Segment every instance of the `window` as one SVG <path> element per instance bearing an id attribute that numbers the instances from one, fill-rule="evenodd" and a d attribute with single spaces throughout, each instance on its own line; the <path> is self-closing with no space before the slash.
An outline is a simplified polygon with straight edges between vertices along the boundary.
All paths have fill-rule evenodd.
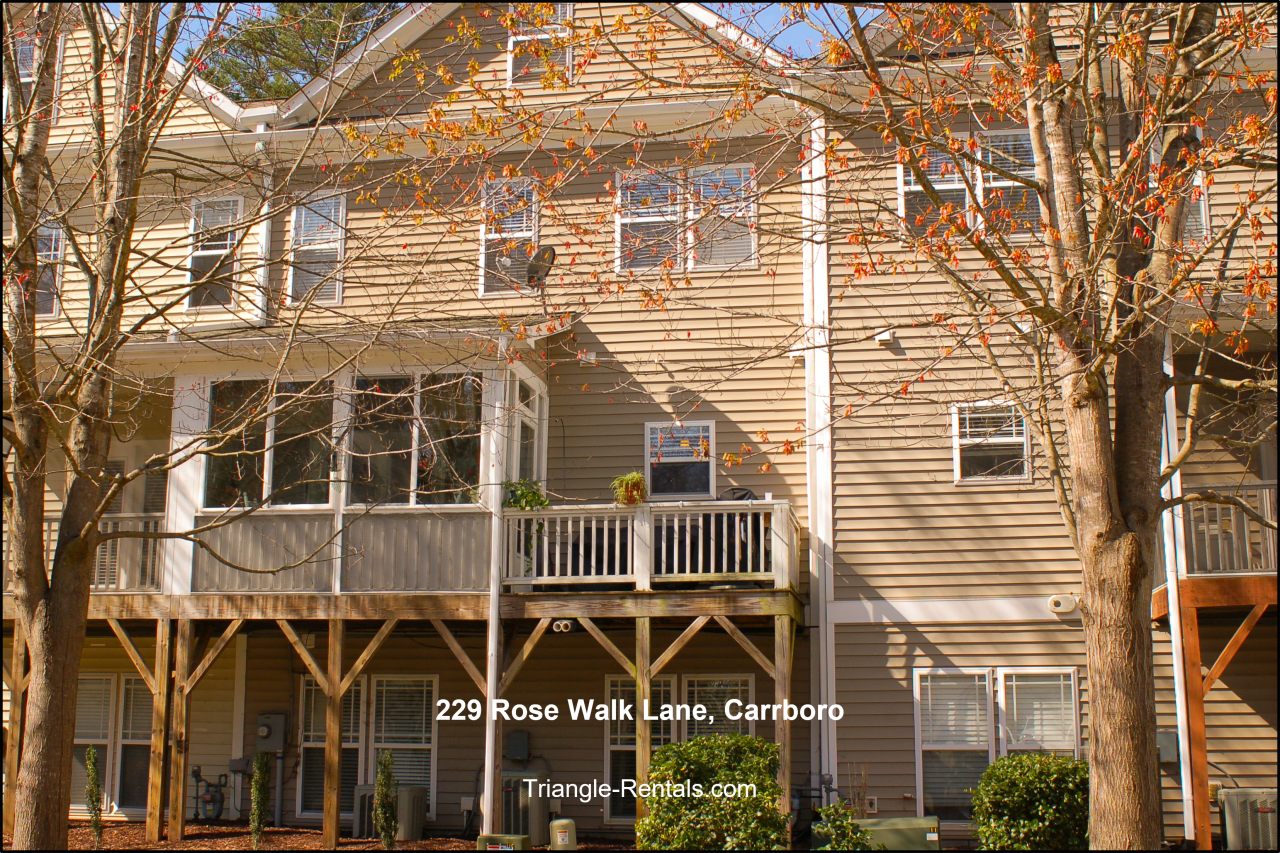
<path id="1" fill-rule="evenodd" d="M 679 268 L 681 255 L 682 207 L 680 188 L 676 177 L 658 172 L 633 172 L 618 174 L 619 206 L 617 244 L 618 248 L 616 268 L 618 272 L 629 271 L 643 272 Z"/>
<path id="2" fill-rule="evenodd" d="M 544 397 L 529 381 L 519 380 L 514 385 L 515 398 L 512 404 L 514 448 L 512 469 L 519 480 L 537 481 L 541 479 L 543 470 L 540 436 L 540 426 Z"/>
<path id="3" fill-rule="evenodd" d="M 195 202 L 191 221 L 192 245 L 190 260 L 190 278 L 191 289 L 188 299 L 188 307 L 193 309 L 230 306 L 234 297 L 234 278 L 237 246 L 239 237 L 235 224 L 240 216 L 240 201 L 237 197 L 212 200 L 199 200 Z"/>
<path id="4" fill-rule="evenodd" d="M 707 708 L 707 719 L 701 721 L 692 719 L 685 722 L 685 739 L 704 735 L 737 733 L 749 735 L 754 734 L 754 723 L 745 719 L 730 720 L 725 712 L 725 705 L 729 700 L 737 699 L 745 705 L 753 701 L 753 677 L 749 675 L 741 676 L 712 676 L 685 677 L 685 703 L 691 706 L 701 704 Z"/>
<path id="5" fill-rule="evenodd" d="M 345 196 L 334 196 L 315 200 L 294 207 L 292 230 L 292 254 L 289 291 L 291 302 L 300 303 L 309 299 L 329 303 L 340 301 L 341 275 L 339 271 L 344 252 Z"/>
<path id="6" fill-rule="evenodd" d="M 36 236 L 36 258 L 37 262 L 35 296 L 35 315 L 40 316 L 56 316 L 60 309 L 60 283 L 65 251 L 64 232 L 59 224 L 47 224 L 39 227 Z"/>
<path id="7" fill-rule="evenodd" d="M 539 221 L 535 192 L 532 182 L 526 179 L 487 181 L 483 191 L 483 215 L 481 229 L 481 295 L 521 289 L 526 285 L 528 261 L 537 247 Z"/>
<path id="8" fill-rule="evenodd" d="M 1209 218 L 1209 208 L 1203 172 L 1198 168 L 1191 171 L 1190 185 L 1181 190 L 1185 196 L 1187 209 L 1182 238 L 1184 242 L 1204 240 L 1208 236 Z M 1151 163 L 1157 178 L 1163 182 L 1168 181 L 1170 176 L 1162 168 L 1160 154 L 1162 140 L 1158 138 L 1153 144 L 1151 152 Z M 1186 167 L 1187 163 L 1179 152 L 1175 170 L 1180 170 Z M 1194 133 L 1198 139 L 1201 135 L 1201 130 L 1194 128 Z"/>
<path id="9" fill-rule="evenodd" d="M 935 816 L 944 821 L 968 821 L 971 813 L 971 794 L 982 774 L 997 754 L 1045 750 L 1074 757 L 1078 752 L 1078 686 L 1076 670 L 1071 667 L 1030 668 L 1006 667 L 995 669 L 915 669 L 914 674 L 918 760 L 917 793 L 919 816 Z M 999 738 L 993 738 L 993 717 L 998 717 Z"/>
<path id="10" fill-rule="evenodd" d="M 71 787 L 71 803 L 82 809 L 86 806 L 84 795 L 87 779 L 86 753 L 89 746 L 93 746 L 97 754 L 99 769 L 104 780 L 111 779 L 110 753 L 113 701 L 115 693 L 115 676 L 111 674 L 81 674 L 78 679 Z M 104 790 L 104 805 L 108 793 Z"/>
<path id="11" fill-rule="evenodd" d="M 127 676 L 122 679 L 122 696 L 117 767 L 118 771 L 116 805 L 118 809 L 146 809 L 147 799 L 153 695 L 142 678 Z"/>
<path id="12" fill-rule="evenodd" d="M 992 699 L 990 689 L 990 673 L 985 670 L 978 672 L 917 670 L 915 688 L 920 769 L 919 787 L 922 816 L 937 816 L 940 820 L 968 821 L 971 814 L 971 793 L 994 757 L 991 738 Z"/>
<path id="13" fill-rule="evenodd" d="M 356 380 L 350 449 L 351 469 L 348 500 L 354 504 L 408 504 L 412 490 L 414 427 L 414 379 L 410 377 L 362 378 Z"/>
<path id="14" fill-rule="evenodd" d="M 674 423 L 646 423 L 648 493 L 653 496 L 710 497 L 714 492 L 714 423 L 709 421 L 683 423 L 678 421 Z"/>
<path id="15" fill-rule="evenodd" d="M 565 23 L 573 18 L 574 3 L 523 3 L 510 5 L 509 9 L 516 19 L 508 41 L 508 81 L 510 85 L 524 86 L 535 85 L 567 85 L 570 79 L 572 58 L 571 33 Z"/>
<path id="16" fill-rule="evenodd" d="M 395 777 L 400 785 L 412 785 L 427 787 L 431 813 L 428 818 L 434 815 L 434 753 L 435 737 L 434 702 L 436 683 L 433 677 L 378 676 L 373 679 L 373 716 L 371 765 L 366 778 L 375 778 L 376 762 L 385 751 L 393 755 Z"/>
<path id="17" fill-rule="evenodd" d="M 634 709 L 635 720 L 611 720 L 606 722 L 606 768 L 607 780 L 613 790 L 608 803 L 608 819 L 613 820 L 634 820 L 636 813 L 636 802 L 634 796 L 624 795 L 618 790 L 623 779 L 634 779 L 636 772 L 636 752 L 637 720 L 641 719 L 643 712 L 638 703 L 635 680 L 620 676 L 609 676 L 607 680 L 606 701 L 617 701 Z M 651 680 L 650 708 L 653 715 L 663 704 L 673 704 L 674 679 L 670 677 L 656 677 Z M 674 741 L 674 721 L 651 720 L 651 745 L 654 750 Z"/>
<path id="18" fill-rule="evenodd" d="M 900 213 L 908 233 L 918 236 L 926 234 L 931 226 L 936 224 L 942 211 L 936 208 L 911 169 L 901 164 L 898 168 L 901 177 Z M 964 181 L 954 159 L 943 152 L 931 151 L 921 163 L 922 167 L 945 207 L 961 213 L 967 210 L 969 197 Z"/>
<path id="19" fill-rule="evenodd" d="M 415 502 L 419 504 L 474 503 L 478 486 L 481 446 L 482 384 L 479 375 L 468 373 L 425 374 L 421 379 L 420 409 L 417 446 Z"/>
<path id="20" fill-rule="evenodd" d="M 19 104 L 19 112 L 23 111 L 30 102 L 31 97 L 35 82 L 36 41 L 33 37 L 15 39 L 14 50 L 14 57 L 20 89 L 21 98 Z M 6 110 L 6 122 L 8 117 Z"/>
<path id="21" fill-rule="evenodd" d="M 301 760 L 298 771 L 299 775 L 297 809 L 302 812 L 322 812 L 324 796 L 325 734 L 327 698 L 310 675 L 303 678 L 300 721 Z M 353 813 L 355 785 L 360 784 L 361 757 L 364 745 L 362 733 L 364 728 L 362 697 L 367 676 L 360 676 L 343 697 L 341 774 L 340 789 L 340 812 Z"/>
<path id="22" fill-rule="evenodd" d="M 729 267 L 753 264 L 756 256 L 755 234 L 754 180 L 749 166 L 735 166 L 726 168 L 697 169 L 691 176 L 692 208 L 691 247 L 690 268 Z"/>
<path id="23" fill-rule="evenodd" d="M 274 505 L 328 505 L 332 461 L 332 391 L 329 383 L 279 382 L 269 416 L 262 417 L 262 410 L 267 404 L 268 386 L 264 381 L 243 380 L 213 383 L 211 398 L 210 429 L 215 441 L 226 440 L 208 454 L 205 481 L 205 507 L 214 508 L 257 505 L 268 499 Z"/>
<path id="24" fill-rule="evenodd" d="M 1014 177 L 1035 181 L 1035 164 L 1029 131 L 1023 130 L 989 132 L 978 137 L 976 155 L 985 163 L 1002 171 L 998 173 L 991 168 L 975 168 L 960 158 L 939 150 L 930 150 L 921 165 L 946 209 L 953 213 L 962 213 L 968 224 L 981 224 L 969 211 L 976 204 L 965 182 L 966 175 L 976 191 L 989 229 L 1015 235 L 1028 235 L 1040 225 L 1039 196 L 1035 190 L 1016 181 Z M 921 236 L 937 225 L 943 211 L 935 206 L 909 167 L 902 164 L 899 168 L 900 214 L 908 234 Z"/>
<path id="25" fill-rule="evenodd" d="M 1030 476 L 1030 446 L 1025 421 L 1012 406 L 1001 403 L 974 403 L 954 406 L 952 412 L 953 452 L 953 473 L 956 482 L 975 480 L 1008 479 L 1027 480 Z"/>

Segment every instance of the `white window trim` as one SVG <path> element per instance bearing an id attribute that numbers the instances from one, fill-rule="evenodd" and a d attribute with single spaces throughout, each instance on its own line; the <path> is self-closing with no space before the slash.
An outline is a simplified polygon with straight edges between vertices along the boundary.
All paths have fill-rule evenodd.
<path id="1" fill-rule="evenodd" d="M 614 241 L 615 253 L 614 274 L 639 276 L 658 275 L 665 269 L 661 262 L 649 267 L 639 268 L 628 268 L 624 262 L 624 248 L 621 241 L 624 221 L 628 223 L 643 222 L 670 222 L 676 231 L 677 243 L 674 254 L 678 264 L 669 271 L 674 272 L 682 271 L 687 262 L 688 240 L 688 217 L 686 191 L 682 184 L 682 174 L 674 174 L 670 177 L 676 186 L 675 213 L 670 215 L 628 213 L 624 203 L 624 183 L 632 174 L 642 174 L 645 170 L 637 169 L 615 171 L 615 230 Z"/>
<path id="2" fill-rule="evenodd" d="M 62 294 L 62 290 L 64 278 L 64 266 L 66 254 L 66 230 L 59 222 L 52 222 L 37 227 L 36 235 L 37 245 L 37 274 L 41 265 L 52 264 L 54 269 L 54 288 L 53 311 L 43 314 L 38 313 L 34 316 L 39 320 L 45 322 L 56 320 L 62 317 L 64 313 Z M 56 231 L 57 250 L 56 256 L 49 259 L 41 259 L 38 242 L 41 232 L 46 229 Z"/>
<path id="3" fill-rule="evenodd" d="M 115 800 L 114 794 L 115 743 L 118 739 L 117 707 L 118 687 L 119 678 L 117 673 L 91 672 L 81 672 L 78 677 L 86 676 L 108 680 L 110 697 L 107 726 L 107 745 L 100 755 L 104 804 L 104 809 L 110 814 L 114 808 Z M 70 814 L 77 817 L 88 816 L 88 811 L 86 806 L 71 806 Z M 73 745 L 89 745 L 101 743 L 95 740 L 73 737 Z M 72 792 L 74 796 L 84 792 Z"/>
<path id="4" fill-rule="evenodd" d="M 514 74 L 514 61 L 515 47 L 517 43 L 542 40 L 551 41 L 556 36 L 567 37 L 572 35 L 571 30 L 560 23 L 546 28 L 547 32 L 536 34 L 517 34 L 512 31 L 508 31 L 506 63 L 507 88 L 542 88 L 540 77 L 532 77 L 516 80 Z M 571 41 L 566 47 L 564 72 L 569 83 L 573 83 L 573 46 Z M 507 8 L 514 14 L 516 4 L 510 3 Z M 570 11 L 570 19 L 576 11 L 576 8 Z"/>
<path id="5" fill-rule="evenodd" d="M 295 789 L 295 815 L 301 817 L 318 817 L 323 815 L 323 811 L 313 810 L 303 810 L 303 775 L 304 769 L 302 752 L 303 748 L 317 748 L 317 744 L 304 742 L 306 688 L 309 682 L 316 684 L 312 675 L 300 675 L 298 698 L 299 703 L 297 719 L 298 760 Z M 357 743 L 359 752 L 357 761 L 358 771 L 356 785 L 366 784 L 365 768 L 367 759 L 369 716 L 368 711 L 370 699 L 368 688 L 368 674 L 361 674 L 355 681 L 360 690 L 360 700 L 356 708 L 359 718 L 356 728 Z M 354 812 L 340 812 L 342 819 L 350 819 L 354 817 Z M 350 747 L 342 745 L 340 737 L 340 749 Z"/>
<path id="6" fill-rule="evenodd" d="M 998 711 L 998 742 L 999 756 L 1007 755 L 1007 745 L 1005 675 L 1071 675 L 1072 710 L 1072 720 L 1074 735 L 1073 749 L 1075 757 L 1079 758 L 1081 750 L 1080 699 L 1078 668 L 1073 666 L 1028 667 L 1011 666 L 996 668 L 996 704 Z"/>
<path id="7" fill-rule="evenodd" d="M 716 425 L 714 420 L 705 420 L 685 421 L 681 420 L 682 427 L 709 426 L 709 446 L 706 460 L 710 469 L 708 493 L 698 493 L 665 494 L 655 497 L 662 500 L 703 499 L 714 499 L 716 492 L 717 469 L 716 452 Z M 655 498 L 652 492 L 651 473 L 651 466 L 655 460 L 651 455 L 649 436 L 652 428 L 668 428 L 674 425 L 671 421 L 651 422 L 644 424 L 644 469 L 647 494 L 651 500 Z"/>
<path id="8" fill-rule="evenodd" d="M 604 724 L 603 776 L 611 786 L 615 783 L 610 774 L 611 762 L 611 752 L 616 751 L 629 751 L 627 746 L 615 746 L 610 743 L 610 721 L 606 720 Z M 614 817 L 611 813 L 611 799 L 607 796 L 604 800 L 604 814 L 603 821 L 605 825 L 629 826 L 635 824 L 635 818 L 626 816 Z M 607 675 L 605 679 L 605 699 L 606 703 L 611 699 L 613 685 L 619 683 L 628 683 L 635 684 L 635 680 L 625 675 Z M 673 703 L 677 694 L 677 676 L 673 675 L 654 676 L 651 680 L 651 697 L 653 693 L 652 686 L 664 682 L 668 687 Z M 642 720 L 643 711 L 638 698 L 634 710 L 637 726 L 647 721 Z M 672 720 L 672 744 L 679 741 L 679 724 Z M 633 752 L 638 748 L 638 744 L 629 748 Z M 651 706 L 651 711 L 658 710 Z"/>
<path id="9" fill-rule="evenodd" d="M 1030 435 L 1025 418 L 1018 411 L 1012 400 L 996 399 L 953 404 L 950 411 L 953 458 L 953 481 L 956 486 L 992 484 L 1031 484 L 1034 479 L 1034 474 Z M 1025 474 L 1020 476 L 961 477 L 960 451 L 962 446 L 980 443 L 972 440 L 962 441 L 960 431 L 960 411 L 979 409 L 982 408 L 1011 408 L 1015 416 L 1023 421 L 1022 443 L 1024 456 Z M 991 443 L 1015 445 L 1017 440 L 998 439 Z"/>
<path id="10" fill-rule="evenodd" d="M 916 807 L 918 817 L 924 817 L 923 780 L 923 760 L 921 682 L 922 676 L 937 675 L 985 675 L 987 679 L 987 750 L 989 763 L 994 762 L 996 757 L 996 743 L 991 729 L 995 716 L 993 688 L 994 668 L 986 667 L 924 667 L 913 669 L 913 702 L 915 753 Z M 930 744 L 930 749 L 981 751 L 981 748 L 963 744 L 954 746 Z M 967 822 L 944 821 L 948 824 L 967 824 Z"/>
<path id="11" fill-rule="evenodd" d="M 519 471 L 521 446 L 520 441 L 520 426 L 525 423 L 535 430 L 535 458 L 532 468 L 534 481 L 545 482 L 547 467 L 547 430 L 549 401 L 545 382 L 530 373 L 526 375 L 515 374 L 509 386 L 508 410 L 511 416 L 511 425 L 509 439 L 508 458 L 512 463 L 507 479 L 514 479 Z M 530 406 L 521 403 L 519 399 L 519 385 L 523 382 L 535 393 Z"/>
<path id="12" fill-rule="evenodd" d="M 747 704 L 755 704 L 755 673 L 739 673 L 690 673 L 682 676 L 681 693 L 685 705 L 693 706 L 690 694 L 691 682 L 703 680 L 713 680 L 746 679 L 748 683 L 748 695 Z M 688 730 L 689 720 L 681 720 L 679 724 L 679 733 L 673 731 L 673 736 L 682 741 L 688 740 L 690 736 Z M 756 721 L 746 720 L 748 727 L 748 736 L 755 737 Z M 743 714 L 747 710 L 743 707 Z"/>
<path id="13" fill-rule="evenodd" d="M 726 164 L 697 167 L 689 171 L 691 187 L 697 175 L 734 170 L 739 170 L 747 175 L 746 191 L 748 211 L 745 216 L 751 240 L 751 256 L 745 261 L 734 264 L 710 264 L 698 262 L 695 257 L 698 247 L 694 235 L 694 228 L 699 221 L 700 211 L 693 193 L 689 192 L 688 205 L 688 226 L 686 230 L 686 269 L 691 272 L 758 269 L 759 265 L 757 183 L 754 165 L 745 163 Z M 743 217 L 725 217 L 713 212 L 708 215 L 734 221 Z"/>
<path id="14" fill-rule="evenodd" d="M 243 197 L 238 195 L 199 197 L 193 199 L 191 215 L 188 220 L 188 236 L 190 240 L 187 256 L 187 286 L 189 291 L 185 303 L 185 311 L 192 313 L 204 313 L 229 312 L 235 309 L 239 294 L 234 279 L 231 286 L 230 301 L 224 305 L 214 305 L 198 306 L 192 304 L 195 283 L 193 262 L 196 255 L 212 255 L 216 252 L 197 250 L 199 227 L 196 214 L 200 205 L 222 201 L 233 201 L 237 204 L 234 219 L 235 238 L 232 242 L 232 277 L 238 277 L 242 236 L 239 222 L 242 218 L 244 209 Z"/>
<path id="15" fill-rule="evenodd" d="M 340 305 L 343 300 L 344 273 L 343 264 L 345 257 L 347 202 L 345 193 L 336 196 L 339 202 L 336 224 L 338 235 L 334 241 L 301 245 L 297 242 L 300 235 L 300 221 L 303 208 L 308 206 L 306 202 L 300 202 L 293 207 L 290 217 L 290 240 L 288 270 L 285 292 L 286 304 L 292 306 L 303 303 L 294 297 L 294 279 L 296 254 L 299 249 L 305 250 L 335 248 L 337 255 L 334 279 L 335 297 L 331 300 L 314 299 L 315 304 L 332 305 Z"/>
<path id="16" fill-rule="evenodd" d="M 500 185 L 520 181 L 528 181 L 532 186 L 532 179 L 523 178 L 487 180 L 482 188 L 479 261 L 479 295 L 483 298 L 499 298 L 525 295 L 528 290 L 506 289 L 488 289 L 486 283 L 488 242 L 490 237 L 488 226 L 488 194 L 490 185 Z M 541 205 L 536 189 L 532 194 L 530 205 L 532 216 L 532 227 L 529 231 L 508 234 L 504 232 L 501 237 L 505 240 L 516 240 L 527 239 L 535 246 L 539 246 L 541 226 Z"/>
<path id="17" fill-rule="evenodd" d="M 123 767 L 123 750 L 126 745 L 150 745 L 150 735 L 144 739 L 125 739 L 123 730 L 126 692 L 130 684 L 135 684 L 154 698 L 141 676 L 121 673 L 118 679 L 118 688 L 115 703 L 119 709 L 113 712 L 114 721 L 112 732 L 114 742 L 111 749 L 113 760 L 113 766 L 117 771 L 110 778 L 109 782 L 103 786 L 108 795 L 110 814 L 136 817 L 145 814 L 146 807 L 123 808 L 119 805 L 120 793 L 119 769 Z"/>
<path id="18" fill-rule="evenodd" d="M 1194 240 L 1204 241 L 1211 233 L 1210 214 L 1211 210 L 1208 200 L 1209 188 L 1205 186 L 1203 170 L 1198 168 L 1192 171 L 1192 193 L 1185 198 L 1189 205 L 1199 204 L 1202 228 L 1199 234 L 1185 233 L 1186 223 L 1184 223 L 1183 241 Z M 1156 147 L 1161 140 L 1155 140 L 1152 145 L 1149 156 L 1149 161 L 1152 169 L 1159 169 L 1161 161 Z M 1203 139 L 1202 128 L 1194 127 L 1192 129 L 1197 139 Z M 1197 189 L 1199 193 L 1199 200 L 1193 198 Z"/>
<path id="19" fill-rule="evenodd" d="M 371 685 L 368 696 L 369 710 L 367 717 L 368 732 L 367 737 L 368 748 L 366 758 L 368 765 L 364 770 L 364 779 L 376 779 L 377 765 L 377 749 L 382 748 L 424 749 L 422 744 L 393 744 L 389 746 L 375 742 L 376 699 L 378 682 L 388 680 L 422 679 L 431 685 L 431 697 L 429 710 L 431 714 L 430 773 L 430 793 L 428 811 L 425 819 L 433 822 L 436 818 L 437 785 L 439 761 L 438 720 L 435 709 L 435 703 L 440 697 L 439 686 L 440 680 L 437 674 L 391 673 L 374 674 L 370 679 Z"/>

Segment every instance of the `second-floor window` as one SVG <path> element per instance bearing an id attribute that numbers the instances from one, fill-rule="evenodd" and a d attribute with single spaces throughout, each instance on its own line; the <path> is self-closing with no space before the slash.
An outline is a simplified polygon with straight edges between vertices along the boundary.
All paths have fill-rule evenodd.
<path id="1" fill-rule="evenodd" d="M 296 205 L 293 217 L 289 292 L 291 302 L 298 303 L 312 301 L 329 303 L 341 301 L 341 279 L 340 268 L 344 252 L 345 200 L 344 196 L 334 196 Z"/>
<path id="2" fill-rule="evenodd" d="M 225 198 L 221 199 L 196 200 L 191 221 L 192 245 L 189 266 L 191 287 L 188 299 L 188 308 L 230 307 L 234 298 L 234 278 L 239 235 L 236 224 L 240 217 L 240 198 Z"/>
<path id="3" fill-rule="evenodd" d="M 683 226 L 681 190 L 677 176 L 656 172 L 650 173 L 619 174 L 619 197 L 617 225 L 618 271 L 642 272 L 663 269 L 677 269 L 682 266 Z"/>
<path id="4" fill-rule="evenodd" d="M 647 437 L 647 459 L 648 493 L 655 497 L 710 497 L 714 492 L 714 425 L 710 420 L 701 422 L 651 423 L 646 425 Z"/>
<path id="5" fill-rule="evenodd" d="M 900 165 L 899 212 L 908 233 L 919 236 L 938 226 L 944 210 L 960 215 L 967 225 L 980 226 L 984 216 L 987 229 L 1013 235 L 1028 235 L 1041 223 L 1038 193 L 1016 179 L 1035 180 L 1035 164 L 1029 131 L 991 131 L 976 138 L 977 148 L 973 154 L 990 167 L 976 167 L 943 151 L 930 150 L 922 163 L 925 174 L 941 201 L 941 206 L 934 203 L 909 167 Z M 971 212 L 975 207 L 982 207 L 982 218 Z"/>
<path id="6" fill-rule="evenodd" d="M 726 168 L 715 167 L 696 170 L 690 175 L 691 199 L 691 241 L 690 266 L 695 269 L 713 267 L 736 267 L 753 263 L 756 256 L 754 181 L 749 166 L 734 166 Z"/>
<path id="7" fill-rule="evenodd" d="M 1025 421 L 1013 406 L 1000 403 L 977 403 L 954 406 L 952 412 L 953 452 L 954 477 L 956 482 L 1004 479 L 1024 480 L 1030 477 L 1030 445 Z"/>
<path id="8" fill-rule="evenodd" d="M 483 193 L 483 217 L 481 229 L 481 277 L 482 295 L 525 288 L 528 262 L 537 245 L 538 235 L 538 212 L 534 188 L 531 181 L 524 179 L 486 181 Z"/>
<path id="9" fill-rule="evenodd" d="M 571 71 L 570 29 L 564 23 L 572 19 L 574 3 L 521 3 L 509 5 L 509 9 L 516 21 L 508 40 L 508 81 L 511 86 L 540 86 L 547 82 L 568 84 Z"/>
<path id="10" fill-rule="evenodd" d="M 34 38 L 28 37 L 17 40 L 14 51 L 15 66 L 19 82 L 20 90 L 19 110 L 23 110 L 30 101 L 35 82 L 36 43 Z"/>
<path id="11" fill-rule="evenodd" d="M 750 165 L 702 167 L 685 172 L 639 171 L 618 174 L 617 271 L 649 272 L 662 271 L 738 268 L 756 263 L 756 228 L 755 179 Z"/>
<path id="12" fill-rule="evenodd" d="M 55 316 L 59 313 L 61 300 L 60 287 L 65 249 L 64 232 L 59 224 L 47 224 L 39 227 L 36 234 L 37 278 L 34 294 L 35 298 L 34 311 L 37 316 Z"/>

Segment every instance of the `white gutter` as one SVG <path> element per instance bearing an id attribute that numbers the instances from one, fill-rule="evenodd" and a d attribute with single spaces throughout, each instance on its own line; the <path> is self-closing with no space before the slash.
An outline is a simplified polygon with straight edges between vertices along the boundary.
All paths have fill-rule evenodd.
<path id="1" fill-rule="evenodd" d="M 1173 669 L 1176 719 L 1179 751 L 1180 779 L 1182 792 L 1184 837 L 1189 840 L 1195 840 L 1195 830 L 1189 722 L 1186 696 L 1187 691 L 1181 617 L 1179 578 L 1186 575 L 1185 520 L 1182 506 L 1175 506 L 1164 515 L 1161 526 L 1164 538 L 1166 589 Z M 1177 422 L 1176 389 L 1170 386 L 1165 395 L 1164 433 L 1162 443 L 1162 465 L 1174 456 L 1180 446 Z M 1166 499 L 1182 494 L 1181 473 L 1179 469 L 1162 489 L 1162 497 Z M 1174 375 L 1171 334 L 1165 334 L 1164 370 L 1169 377 Z"/>

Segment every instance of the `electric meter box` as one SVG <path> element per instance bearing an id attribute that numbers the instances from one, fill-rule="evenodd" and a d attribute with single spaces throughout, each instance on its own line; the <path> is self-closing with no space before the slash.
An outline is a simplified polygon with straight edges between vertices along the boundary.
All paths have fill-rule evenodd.
<path id="1" fill-rule="evenodd" d="M 284 713 L 263 713 L 258 715 L 257 722 L 257 750 L 272 753 L 284 750 L 286 741 L 287 717 Z"/>

